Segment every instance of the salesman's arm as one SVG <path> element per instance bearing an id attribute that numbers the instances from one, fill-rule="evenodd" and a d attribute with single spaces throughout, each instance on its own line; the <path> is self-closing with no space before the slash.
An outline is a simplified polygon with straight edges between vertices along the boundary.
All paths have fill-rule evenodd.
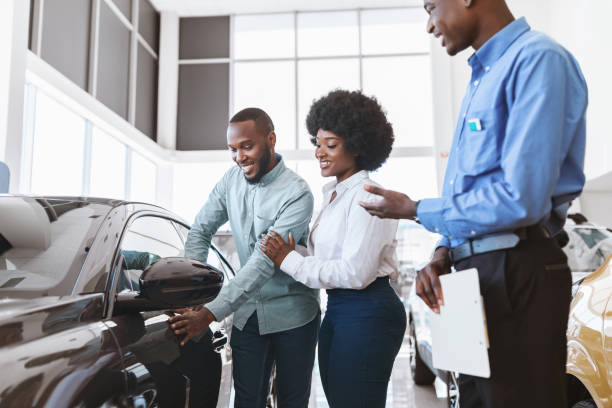
<path id="1" fill-rule="evenodd" d="M 427 229 L 438 232 L 446 237 L 465 238 L 535 223 L 545 218 L 558 203 L 553 203 L 550 198 L 560 175 L 561 165 L 568 157 L 568 151 L 574 142 L 573 137 L 579 137 L 584 131 L 584 111 L 567 114 L 569 104 L 574 103 L 586 107 L 586 88 L 574 86 L 568 79 L 571 75 L 560 55 L 549 51 L 544 53 L 535 53 L 524 60 L 514 89 L 515 101 L 509 112 L 501 154 L 500 166 L 504 177 L 487 185 L 451 196 L 423 200 L 418 204 L 402 193 L 386 190 L 377 193 L 384 198 L 378 202 L 361 203 L 372 215 L 397 218 L 414 218 L 417 214 L 421 222 Z M 435 285 L 439 287 L 438 271 L 448 269 L 431 264 L 438 258 L 437 265 L 448 264 L 448 238 L 442 241 L 437 255 L 426 268 L 430 272 L 420 284 L 424 286 L 423 295 L 419 294 L 434 309 L 442 303 L 441 292 L 438 297 L 434 291 Z M 576 176 L 571 179 L 567 173 L 564 187 L 567 192 L 566 201 L 579 194 L 583 183 L 580 171 L 576 171 Z M 576 129 L 575 135 L 564 131 L 565 126 Z M 423 273 L 419 272 L 416 284 L 418 293 L 418 281 Z M 580 160 L 576 159 L 576 168 L 580 167 Z"/>
<path id="2" fill-rule="evenodd" d="M 570 157 L 568 153 L 576 137 L 584 133 L 584 112 L 572 112 L 571 104 L 586 107 L 586 89 L 576 85 L 569 79 L 573 77 L 562 55 L 552 51 L 531 54 L 524 59 L 512 92 L 514 100 L 509 112 L 500 154 L 501 178 L 486 185 L 450 196 L 420 200 L 417 211 L 416 203 L 404 194 L 387 190 L 375 192 L 367 185 L 368 191 L 384 196 L 380 201 L 361 204 L 373 215 L 395 218 L 413 218 L 417 216 L 426 228 L 448 237 L 468 238 L 502 230 L 507 230 L 536 223 L 548 216 L 553 208 L 562 203 L 555 203 L 550 199 L 558 182 L 563 161 L 573 164 L 576 171 L 565 176 L 563 187 L 567 194 L 563 199 L 568 201 L 580 193 L 584 181 L 581 174 L 579 154 Z M 565 129 L 577 129 L 574 134 Z M 579 143 L 576 149 L 583 150 Z"/>
<path id="3" fill-rule="evenodd" d="M 224 286 L 215 300 L 209 303 L 202 309 L 198 311 L 189 311 L 180 316 L 175 316 L 169 320 L 176 335 L 186 335 L 181 342 L 183 346 L 189 339 L 205 330 L 212 321 L 220 321 L 235 311 L 263 286 L 275 273 L 274 263 L 256 246 L 248 261 L 228 284 Z M 309 190 L 303 190 L 285 204 L 271 228 L 286 239 L 290 231 L 297 240 L 301 240 L 307 235 L 309 223 L 313 207 L 313 197 Z"/>

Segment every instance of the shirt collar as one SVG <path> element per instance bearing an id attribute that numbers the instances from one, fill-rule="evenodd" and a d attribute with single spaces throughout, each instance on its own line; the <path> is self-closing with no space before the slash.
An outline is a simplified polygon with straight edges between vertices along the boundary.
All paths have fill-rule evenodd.
<path id="1" fill-rule="evenodd" d="M 477 60 L 483 67 L 490 67 L 501 57 L 511 44 L 523 34 L 531 29 L 525 18 L 521 17 L 506 26 L 494 35 L 484 44 L 468 59 L 468 62 L 472 68 Z"/>
<path id="2" fill-rule="evenodd" d="M 356 185 L 362 180 L 368 177 L 369 173 L 365 170 L 361 170 L 339 183 L 332 181 L 328 183 L 323 187 L 323 191 L 324 195 L 325 195 L 335 190 L 338 195 L 350 189 Z"/>
<path id="3" fill-rule="evenodd" d="M 276 154 L 277 163 L 274 168 L 267 173 L 263 175 L 258 184 L 264 186 L 272 182 L 284 171 L 285 167 L 284 162 L 280 154 Z"/>

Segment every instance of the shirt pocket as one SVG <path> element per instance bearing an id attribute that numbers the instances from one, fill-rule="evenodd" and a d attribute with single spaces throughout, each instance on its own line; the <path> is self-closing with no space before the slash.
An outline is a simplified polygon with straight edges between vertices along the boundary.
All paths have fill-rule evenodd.
<path id="1" fill-rule="evenodd" d="M 499 167 L 501 154 L 501 140 L 505 121 L 502 115 L 502 111 L 501 107 L 472 111 L 466 115 L 459 159 L 460 167 L 463 173 L 475 176 Z"/>

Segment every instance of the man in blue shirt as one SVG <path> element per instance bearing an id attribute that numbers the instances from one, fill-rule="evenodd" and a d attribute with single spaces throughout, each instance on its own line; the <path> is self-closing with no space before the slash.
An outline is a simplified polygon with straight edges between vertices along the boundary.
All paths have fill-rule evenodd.
<path id="1" fill-rule="evenodd" d="M 418 219 L 428 230 L 440 233 L 443 237 L 429 264 L 419 272 L 415 282 L 417 294 L 437 313 L 444 302 L 438 276 L 449 272 L 452 265 L 458 270 L 477 268 L 486 311 L 489 339 L 490 379 L 460 375 L 460 403 L 462 407 L 566 407 L 565 385 L 566 331 L 569 310 L 571 278 L 566 258 L 552 237 L 563 227 L 569 202 L 580 194 L 584 184 L 585 119 L 587 88 L 578 64 L 567 50 L 543 34 L 532 30 L 523 17 L 515 21 L 504 0 L 424 0 L 424 6 L 429 16 L 427 31 L 440 39 L 450 56 L 471 46 L 476 51 L 468 60 L 472 74 L 462 105 L 452 144 L 441 198 L 427 199 L 416 202 L 401 193 L 365 186 L 368 190 L 384 197 L 377 203 L 361 203 L 373 216 Z"/>
<path id="2" fill-rule="evenodd" d="M 314 356 L 320 321 L 318 291 L 308 288 L 281 271 L 256 245 L 257 237 L 271 229 L 288 239 L 289 232 L 304 245 L 307 237 L 313 208 L 313 197 L 306 182 L 286 167 L 280 155 L 275 154 L 276 135 L 272 121 L 265 112 L 257 108 L 247 108 L 233 116 L 228 126 L 227 138 L 232 157 L 237 166 L 229 170 L 217 184 L 197 216 L 187 238 L 185 256 L 205 262 L 212 238 L 218 228 L 229 220 L 242 267 L 233 279 L 224 286 L 215 300 L 196 310 L 182 310 L 180 314 L 170 319 L 175 335 L 182 336 L 181 345 L 205 331 L 213 320 L 220 321 L 234 313 L 231 340 L 236 407 L 264 407 L 269 390 L 269 381 L 272 364 L 276 363 L 279 407 L 307 408 L 309 398 Z"/>

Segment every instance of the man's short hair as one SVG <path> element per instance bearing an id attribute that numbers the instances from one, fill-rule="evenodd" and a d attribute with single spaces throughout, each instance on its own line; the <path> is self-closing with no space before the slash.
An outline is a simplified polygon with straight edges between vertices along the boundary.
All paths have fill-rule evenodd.
<path id="1" fill-rule="evenodd" d="M 265 136 L 274 130 L 274 126 L 272 120 L 266 112 L 258 108 L 250 107 L 242 110 L 238 112 L 230 119 L 230 123 L 242 122 L 250 120 L 254 120 L 257 131 Z"/>

